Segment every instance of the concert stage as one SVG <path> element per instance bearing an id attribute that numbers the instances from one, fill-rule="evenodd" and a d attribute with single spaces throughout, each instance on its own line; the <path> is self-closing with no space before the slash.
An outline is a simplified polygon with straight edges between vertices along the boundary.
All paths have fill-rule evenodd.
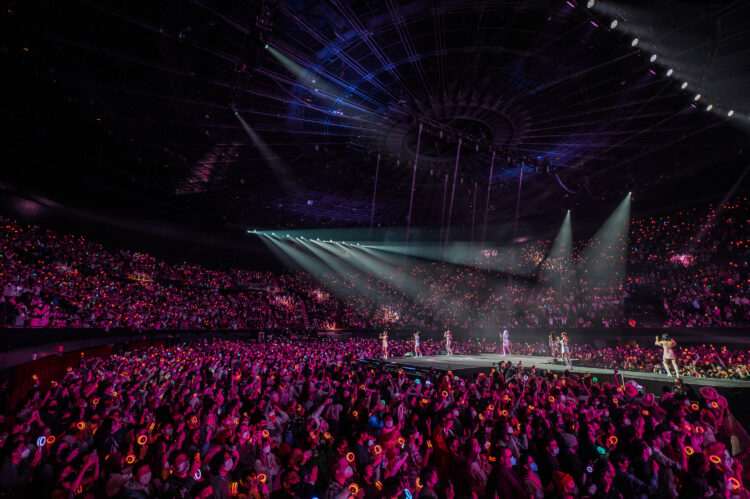
<path id="1" fill-rule="evenodd" d="M 430 368 L 443 372 L 450 370 L 456 375 L 463 376 L 481 372 L 487 372 L 501 362 L 510 362 L 515 366 L 520 362 L 523 367 L 529 367 L 536 366 L 536 369 L 563 373 L 567 368 L 563 363 L 554 363 L 553 357 L 509 355 L 504 357 L 497 354 L 486 353 L 480 354 L 447 356 L 443 355 L 435 356 L 391 358 L 386 361 L 372 361 L 381 364 L 394 364 L 402 368 L 424 372 Z M 681 379 L 686 384 L 699 386 L 727 387 L 750 388 L 750 381 L 728 380 L 712 378 L 699 378 L 685 377 Z M 672 384 L 674 379 L 662 374 L 637 371 L 626 371 L 620 370 L 619 372 L 626 380 L 633 379 L 640 383 L 644 380 L 648 380 Z M 572 372 L 578 374 L 590 373 L 602 380 L 614 382 L 614 370 L 604 368 L 583 366 L 574 361 L 574 368 Z"/>
<path id="2" fill-rule="evenodd" d="M 449 370 L 459 377 L 468 377 L 481 372 L 488 373 L 492 368 L 505 361 L 516 365 L 520 362 L 523 367 L 536 366 L 537 372 L 546 371 L 561 373 L 567 370 L 565 365 L 554 362 L 552 357 L 510 355 L 503 357 L 497 354 L 486 353 L 469 355 L 409 357 L 392 358 L 385 361 L 381 359 L 374 359 L 360 362 L 381 366 L 388 370 L 404 370 L 405 374 L 418 377 L 427 376 L 431 372 L 445 373 Z M 683 384 L 694 399 L 700 398 L 699 389 L 703 386 L 711 386 L 727 398 L 730 407 L 735 409 L 734 415 L 745 428 L 750 428 L 750 406 L 747 402 L 750 392 L 750 381 L 709 378 L 682 377 Z M 618 381 L 613 369 L 583 366 L 574 362 L 573 374 L 582 375 L 588 373 L 598 378 L 598 383 L 608 382 L 615 383 L 632 380 L 645 387 L 647 391 L 659 395 L 665 387 L 671 389 L 674 385 L 675 379 L 662 374 L 634 371 L 618 371 Z"/>

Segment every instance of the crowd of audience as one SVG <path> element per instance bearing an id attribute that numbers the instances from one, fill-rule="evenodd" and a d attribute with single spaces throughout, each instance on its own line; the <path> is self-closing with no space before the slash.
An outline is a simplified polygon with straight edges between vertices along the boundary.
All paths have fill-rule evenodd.
<path id="1" fill-rule="evenodd" d="M 650 393 L 632 381 L 623 385 L 577 372 L 556 374 L 502 364 L 488 373 L 464 377 L 434 372 L 414 377 L 359 361 L 381 355 L 378 340 L 253 343 L 210 341 L 128 350 L 106 358 L 82 358 L 64 377 L 42 384 L 37 378 L 15 408 L 2 408 L 7 431 L 0 436 L 0 496 L 46 498 L 314 498 L 520 498 L 746 498 L 748 436 L 732 415 L 726 399 L 709 386 L 692 396 L 679 384 L 661 393 Z M 476 346 L 455 340 L 454 346 L 469 352 Z M 409 343 L 394 341 L 392 348 L 409 349 Z M 425 339 L 423 349 L 439 348 Z"/>
<path id="2" fill-rule="evenodd" d="M 553 241 L 530 241 L 520 248 L 520 258 L 509 258 L 507 252 L 489 251 L 474 261 L 459 265 L 442 262 L 420 263 L 404 268 L 385 262 L 383 272 L 354 272 L 317 276 L 304 273 L 278 274 L 231 269 L 213 270 L 193 264 L 170 264 L 143 253 L 109 250 L 78 237 L 2 220 L 0 226 L 0 324 L 37 327 L 91 327 L 144 329 L 347 328 L 379 329 L 385 326 L 425 328 L 540 327 L 730 327 L 750 324 L 750 306 L 748 265 L 750 202 L 743 196 L 717 210 L 679 212 L 672 216 L 632 220 L 629 241 L 621 253 L 607 251 L 591 252 L 587 241 L 577 242 L 569 258 L 546 258 Z M 627 272 L 603 277 L 590 271 L 598 265 L 621 265 Z"/>
<path id="3" fill-rule="evenodd" d="M 109 251 L 80 237 L 59 234 L 33 226 L 24 226 L 4 219 L 1 226 L 0 269 L 0 324 L 39 327 L 84 327 L 127 328 L 147 330 L 176 329 L 224 329 L 276 327 L 278 320 L 291 321 L 295 314 L 285 306 L 281 295 L 268 290 L 278 290 L 277 280 L 270 272 L 217 271 L 190 264 L 170 265 L 147 254 L 127 251 Z M 268 299 L 269 294 L 278 297 L 278 301 Z"/>
<path id="4" fill-rule="evenodd" d="M 689 327 L 725 327 L 750 323 L 750 275 L 748 271 L 748 257 L 750 253 L 750 203 L 746 197 L 741 197 L 728 203 L 720 210 L 709 209 L 702 214 L 696 209 L 658 218 L 637 219 L 632 222 L 630 239 L 632 247 L 629 257 L 628 279 L 630 288 L 641 294 L 649 293 L 659 301 L 664 326 Z"/>

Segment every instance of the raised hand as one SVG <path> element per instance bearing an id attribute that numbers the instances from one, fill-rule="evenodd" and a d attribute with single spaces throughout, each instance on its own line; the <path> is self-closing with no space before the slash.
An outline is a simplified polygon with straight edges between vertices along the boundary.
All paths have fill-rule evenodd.
<path id="1" fill-rule="evenodd" d="M 314 466 L 312 469 L 308 478 L 308 483 L 313 484 L 317 483 L 318 471 L 318 467 Z"/>

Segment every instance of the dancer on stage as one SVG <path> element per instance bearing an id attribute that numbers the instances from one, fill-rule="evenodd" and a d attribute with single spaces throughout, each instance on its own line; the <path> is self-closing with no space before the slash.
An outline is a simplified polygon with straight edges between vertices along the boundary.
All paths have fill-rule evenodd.
<path id="1" fill-rule="evenodd" d="M 384 329 L 383 333 L 378 337 L 382 340 L 382 355 L 384 359 L 388 359 L 388 331 Z"/>
<path id="2" fill-rule="evenodd" d="M 673 348 L 676 346 L 676 341 L 670 338 L 668 334 L 662 334 L 661 341 L 657 335 L 655 345 L 657 346 L 661 346 L 663 350 L 663 364 L 668 377 L 672 377 L 668 365 L 668 361 L 671 361 L 673 367 L 675 372 L 675 376 L 679 378 L 679 373 Z"/>
<path id="3" fill-rule="evenodd" d="M 558 357 L 559 351 L 559 341 L 554 331 L 549 334 L 549 350 L 552 356 L 554 361 L 556 361 Z"/>
<path id="4" fill-rule="evenodd" d="M 423 357 L 420 344 L 420 332 L 416 331 L 413 337 L 414 337 L 414 353 L 415 357 Z"/>
<path id="5" fill-rule="evenodd" d="M 451 345 L 452 336 L 450 330 L 446 330 L 444 334 L 446 348 L 446 352 L 448 356 L 452 356 L 453 354 L 452 348 Z"/>
<path id="6" fill-rule="evenodd" d="M 562 357 L 564 361 L 568 368 L 572 370 L 573 368 L 570 358 L 569 340 L 566 332 L 562 332 L 560 340 Z"/>
<path id="7" fill-rule="evenodd" d="M 512 353 L 510 344 L 509 333 L 507 329 L 504 329 L 501 335 L 502 343 L 502 356 L 505 357 L 507 353 L 512 355 Z"/>

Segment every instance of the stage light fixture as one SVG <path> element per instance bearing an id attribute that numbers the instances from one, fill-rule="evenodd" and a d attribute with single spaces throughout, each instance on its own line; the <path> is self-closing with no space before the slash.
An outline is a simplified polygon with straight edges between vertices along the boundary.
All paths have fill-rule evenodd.
<path id="1" fill-rule="evenodd" d="M 587 4 L 587 8 L 591 9 L 595 4 L 595 0 L 588 0 Z"/>
<path id="2" fill-rule="evenodd" d="M 649 60 L 653 63 L 654 62 L 657 60 L 658 56 L 657 54 L 653 54 L 650 58 Z"/>
<path id="3" fill-rule="evenodd" d="M 634 47 L 638 45 L 639 41 L 639 39 L 638 38 L 634 38 L 631 43 L 631 46 Z"/>
<path id="4" fill-rule="evenodd" d="M 264 46 L 264 49 L 268 49 L 269 47 L 268 43 L 267 45 L 266 43 Z"/>
<path id="5" fill-rule="evenodd" d="M 729 110 L 727 114 L 727 116 L 729 116 L 730 117 L 734 115 L 734 110 Z"/>
<path id="6" fill-rule="evenodd" d="M 610 29 L 614 29 L 616 28 L 618 24 L 618 20 L 614 19 L 610 24 Z"/>
<path id="7" fill-rule="evenodd" d="M 681 89 L 686 89 L 688 85 L 688 83 L 687 82 L 683 82 L 681 86 Z"/>
<path id="8" fill-rule="evenodd" d="M 668 77 L 672 76 L 672 75 L 674 72 L 674 70 L 670 68 L 667 72 L 666 74 Z"/>
<path id="9" fill-rule="evenodd" d="M 713 105 L 711 104 L 709 104 L 706 108 L 707 111 L 711 111 L 713 109 Z"/>
<path id="10" fill-rule="evenodd" d="M 699 101 L 701 97 L 701 94 L 696 94 L 694 98 L 694 101 Z"/>

